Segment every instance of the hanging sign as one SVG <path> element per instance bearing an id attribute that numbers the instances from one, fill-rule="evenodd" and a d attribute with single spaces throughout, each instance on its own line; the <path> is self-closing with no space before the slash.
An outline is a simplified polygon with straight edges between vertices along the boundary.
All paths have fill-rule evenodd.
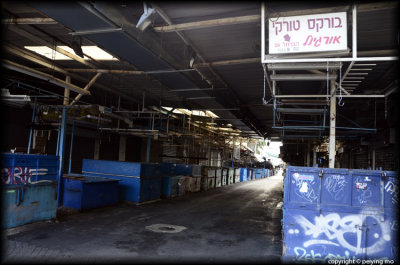
<path id="1" fill-rule="evenodd" d="M 334 13 L 318 14 L 311 15 L 269 18 L 269 54 L 295 53 L 308 52 L 337 51 L 347 49 L 347 23 L 346 12 L 338 12 Z"/>

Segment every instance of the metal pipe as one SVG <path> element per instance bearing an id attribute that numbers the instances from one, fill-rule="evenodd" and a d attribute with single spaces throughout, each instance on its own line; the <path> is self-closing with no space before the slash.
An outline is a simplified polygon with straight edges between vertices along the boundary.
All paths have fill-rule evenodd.
<path id="1" fill-rule="evenodd" d="M 398 60 L 398 56 L 388 56 L 384 57 L 365 57 L 351 58 L 347 57 L 341 58 L 317 58 L 289 59 L 272 59 L 274 58 L 262 60 L 262 63 L 290 63 L 311 62 L 337 62 L 368 61 L 396 61 Z"/>
<path id="2" fill-rule="evenodd" d="M 3 19 L 2 22 L 4 24 L 34 24 L 38 25 L 39 23 L 40 25 L 47 24 L 57 24 L 58 22 L 50 18 L 10 18 L 6 19 Z"/>
<path id="3" fill-rule="evenodd" d="M 189 30 L 205 28 L 220 26 L 237 24 L 246 23 L 250 23 L 259 22 L 260 15 L 247 15 L 249 16 L 244 16 L 232 17 L 217 19 L 198 21 L 179 24 L 170 25 L 166 26 L 159 26 L 152 28 L 157 32 L 169 32 Z"/>
<path id="4" fill-rule="evenodd" d="M 33 127 L 31 126 L 30 130 L 29 139 L 28 145 L 27 154 L 30 154 L 31 144 L 32 141 Z M 37 101 L 37 97 L 35 97 L 33 110 L 32 114 L 32 126 L 35 120 L 36 112 Z"/>
<path id="5" fill-rule="evenodd" d="M 322 74 L 274 74 L 270 76 L 271 80 L 276 81 L 289 81 L 308 80 L 326 80 L 327 78 L 328 77 L 324 74 L 320 75 Z M 335 74 L 330 74 L 329 77 L 330 80 L 335 80 L 337 77 L 337 75 Z"/>
<path id="6" fill-rule="evenodd" d="M 59 164 L 58 181 L 58 185 L 57 200 L 58 206 L 62 206 L 63 204 L 63 179 L 64 159 L 64 151 L 66 135 L 67 120 L 67 116 L 68 108 L 64 107 L 62 111 L 61 129 L 60 138 L 60 143 L 59 141 L 60 146 L 58 154 L 59 158 Z"/>
<path id="7" fill-rule="evenodd" d="M 352 14 L 352 55 L 353 59 L 356 59 L 357 57 L 357 8 L 356 4 L 353 5 Z"/>
<path id="8" fill-rule="evenodd" d="M 330 114 L 329 135 L 329 168 L 334 168 L 335 166 L 336 144 L 336 98 L 334 94 L 330 99 L 331 99 L 330 106 Z M 331 79 L 330 86 L 330 90 L 333 91 L 335 90 L 335 81 Z"/>
<path id="9" fill-rule="evenodd" d="M 71 131 L 71 137 L 70 146 L 69 159 L 68 174 L 72 173 L 71 172 L 72 156 L 73 148 L 74 132 L 75 123 L 74 119 L 76 110 L 75 108 L 73 112 L 73 117 Z"/>
<path id="10" fill-rule="evenodd" d="M 266 53 L 265 52 L 265 3 L 263 2 L 261 2 L 261 54 L 262 62 L 264 58 Z"/>
<path id="11" fill-rule="evenodd" d="M 38 78 L 59 86 L 64 88 L 67 87 L 72 90 L 80 94 L 90 95 L 90 92 L 83 89 L 72 84 L 67 83 L 64 81 L 60 79 L 54 77 L 50 75 L 36 70 L 19 64 L 13 62 L 5 59 L 3 59 L 3 66 L 6 68 L 19 72 Z"/>
<path id="12" fill-rule="evenodd" d="M 119 32 L 123 30 L 122 28 L 106 28 L 102 29 L 95 29 L 93 30 L 79 31 L 67 33 L 73 36 L 80 35 L 100 34 L 114 32 Z"/>
<path id="13" fill-rule="evenodd" d="M 89 82 L 83 89 L 83 90 L 88 91 L 90 88 L 94 83 L 102 74 L 103 73 L 97 73 Z M 75 98 L 70 104 L 71 105 L 72 105 L 79 100 L 82 96 L 82 94 L 78 94 Z"/>
<path id="14" fill-rule="evenodd" d="M 151 141 L 151 134 L 148 134 L 147 138 L 147 142 L 146 157 L 146 163 L 149 163 L 150 161 L 150 157 Z M 148 127 L 150 131 L 151 125 L 151 119 L 149 117 L 148 123 Z"/>

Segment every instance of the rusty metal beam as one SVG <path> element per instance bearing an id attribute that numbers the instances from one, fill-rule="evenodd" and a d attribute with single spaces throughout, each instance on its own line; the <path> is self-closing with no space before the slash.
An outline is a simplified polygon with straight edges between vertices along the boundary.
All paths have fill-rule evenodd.
<path id="1" fill-rule="evenodd" d="M 16 71 L 35 77 L 49 82 L 64 88 L 66 87 L 73 91 L 74 91 L 80 94 L 90 95 L 90 92 L 72 84 L 70 84 L 60 79 L 54 77 L 50 75 L 36 70 L 16 63 L 8 60 L 3 59 L 3 66 L 8 69 Z"/>
<path id="2" fill-rule="evenodd" d="M 83 89 L 86 91 L 90 90 L 89 89 L 94 83 L 102 74 L 103 73 L 97 73 L 89 82 Z M 71 105 L 72 105 L 82 97 L 82 94 L 78 94 L 75 98 L 70 104 Z"/>
<path id="3" fill-rule="evenodd" d="M 42 24 L 40 25 L 47 24 L 57 24 L 58 22 L 50 18 L 10 18 L 6 19 L 2 19 L 2 23 L 5 24 Z"/>
<path id="4" fill-rule="evenodd" d="M 179 24 L 164 26 L 160 26 L 152 28 L 158 32 L 173 32 L 178 31 L 198 29 L 205 28 L 220 26 L 247 23 L 259 23 L 261 16 L 259 15 L 249 15 L 247 16 L 233 17 L 217 19 L 199 21 Z"/>

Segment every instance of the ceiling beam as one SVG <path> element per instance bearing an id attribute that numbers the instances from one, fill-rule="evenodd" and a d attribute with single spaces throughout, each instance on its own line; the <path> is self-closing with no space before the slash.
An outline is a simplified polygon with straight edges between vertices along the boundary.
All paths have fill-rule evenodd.
<path id="1" fill-rule="evenodd" d="M 205 28 L 220 26 L 239 24 L 246 23 L 260 23 L 261 15 L 249 15 L 247 16 L 232 17 L 226 18 L 216 19 L 199 21 L 179 24 L 170 25 L 166 26 L 159 26 L 152 28 L 158 32 L 173 32 L 178 31 L 198 29 Z"/>
<path id="2" fill-rule="evenodd" d="M 7 19 L 2 19 L 2 23 L 5 24 L 42 24 L 40 25 L 47 24 L 56 24 L 58 23 L 54 20 L 50 18 L 9 18 Z"/>
<path id="3" fill-rule="evenodd" d="M 89 90 L 89 89 L 94 83 L 102 74 L 103 73 L 97 73 L 89 82 L 83 89 L 87 91 Z M 71 105 L 72 105 L 79 100 L 82 96 L 82 94 L 78 94 L 75 98 L 70 104 Z"/>
<path id="4" fill-rule="evenodd" d="M 65 70 L 60 67 L 56 66 L 54 63 L 48 62 L 47 62 L 35 54 L 32 53 L 28 51 L 15 46 L 10 44 L 6 44 L 8 45 L 5 45 L 5 50 L 8 52 L 28 60 L 46 67 L 50 69 L 54 69 L 54 70 L 64 74 L 65 75 L 69 75 L 68 71 Z"/>
<path id="5" fill-rule="evenodd" d="M 334 80 L 338 77 L 337 76 L 336 74 L 329 74 L 329 76 L 325 75 L 327 74 L 320 75 L 322 74 L 274 74 L 270 76 L 271 80 L 278 81 L 289 81 L 308 80 L 326 80 L 327 78 L 330 80 Z"/>
<path id="6" fill-rule="evenodd" d="M 54 49 L 58 52 L 64 55 L 89 67 L 93 68 L 97 68 L 96 66 L 89 62 L 85 60 L 81 57 L 71 53 L 59 47 L 55 46 L 51 43 L 48 42 L 42 38 L 35 35 L 21 28 L 14 24 L 14 25 L 9 26 L 8 29 L 12 30 L 14 32 L 39 44 L 49 47 L 50 49 Z"/>
<path id="7" fill-rule="evenodd" d="M 32 76 L 49 82 L 51 83 L 59 86 L 65 88 L 65 87 L 80 94 L 90 95 L 90 92 L 72 84 L 66 82 L 60 79 L 54 77 L 50 75 L 22 65 L 13 62 L 8 60 L 3 59 L 3 66 L 8 69 L 12 70 Z"/>

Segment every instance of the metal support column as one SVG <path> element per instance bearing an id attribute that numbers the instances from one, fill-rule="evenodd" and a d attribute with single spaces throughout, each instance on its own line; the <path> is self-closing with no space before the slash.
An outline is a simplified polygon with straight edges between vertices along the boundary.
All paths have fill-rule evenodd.
<path id="1" fill-rule="evenodd" d="M 315 145 L 313 149 L 313 167 L 316 163 L 317 165 L 317 145 Z"/>
<path id="2" fill-rule="evenodd" d="M 28 145 L 27 154 L 30 154 L 30 152 L 32 141 L 33 127 L 32 127 L 35 120 L 36 112 L 37 101 L 37 97 L 35 97 L 34 105 L 32 115 L 32 124 L 30 129 L 29 140 Z"/>
<path id="3" fill-rule="evenodd" d="M 372 170 L 375 170 L 376 168 L 376 153 L 375 146 L 373 146 L 372 153 Z"/>
<path id="4" fill-rule="evenodd" d="M 62 114 L 60 136 L 59 145 L 60 145 L 58 150 L 59 162 L 58 182 L 58 186 L 57 199 L 58 206 L 62 206 L 63 204 L 63 179 L 64 157 L 64 152 L 66 135 L 67 125 L 67 116 L 68 108 L 64 107 L 63 106 Z"/>
<path id="5" fill-rule="evenodd" d="M 336 129 L 336 97 L 334 94 L 330 99 L 330 123 L 329 144 L 329 168 L 334 168 L 335 166 L 335 159 L 336 149 L 335 151 L 336 143 L 335 145 L 336 139 L 335 131 Z M 331 92 L 334 91 L 335 87 L 335 83 L 333 80 L 330 82 L 331 86 Z"/>
<path id="6" fill-rule="evenodd" d="M 64 90 L 64 94 L 63 105 L 67 105 L 69 104 L 70 90 L 70 89 L 65 87 Z M 71 83 L 71 78 L 70 76 L 66 76 L 65 82 L 67 83 Z"/>
<path id="7" fill-rule="evenodd" d="M 69 161 L 68 172 L 70 175 L 71 171 L 72 157 L 73 148 L 74 132 L 74 122 L 75 124 L 74 120 L 72 121 L 71 136 L 70 146 Z M 75 108 L 74 111 L 73 119 L 75 118 L 75 114 L 76 110 Z"/>
<path id="8" fill-rule="evenodd" d="M 149 133 L 148 132 L 147 141 L 146 158 L 146 163 L 149 163 L 150 161 L 150 157 L 151 141 L 151 134 Z M 149 118 L 148 123 L 148 129 L 151 130 L 152 120 L 153 119 Z"/>
<path id="9" fill-rule="evenodd" d="M 96 138 L 95 140 L 94 153 L 94 158 L 95 160 L 99 160 L 100 146 L 100 139 Z"/>
<path id="10" fill-rule="evenodd" d="M 126 139 L 127 141 L 126 135 L 120 135 L 119 152 L 119 161 L 125 161 L 126 153 Z"/>

